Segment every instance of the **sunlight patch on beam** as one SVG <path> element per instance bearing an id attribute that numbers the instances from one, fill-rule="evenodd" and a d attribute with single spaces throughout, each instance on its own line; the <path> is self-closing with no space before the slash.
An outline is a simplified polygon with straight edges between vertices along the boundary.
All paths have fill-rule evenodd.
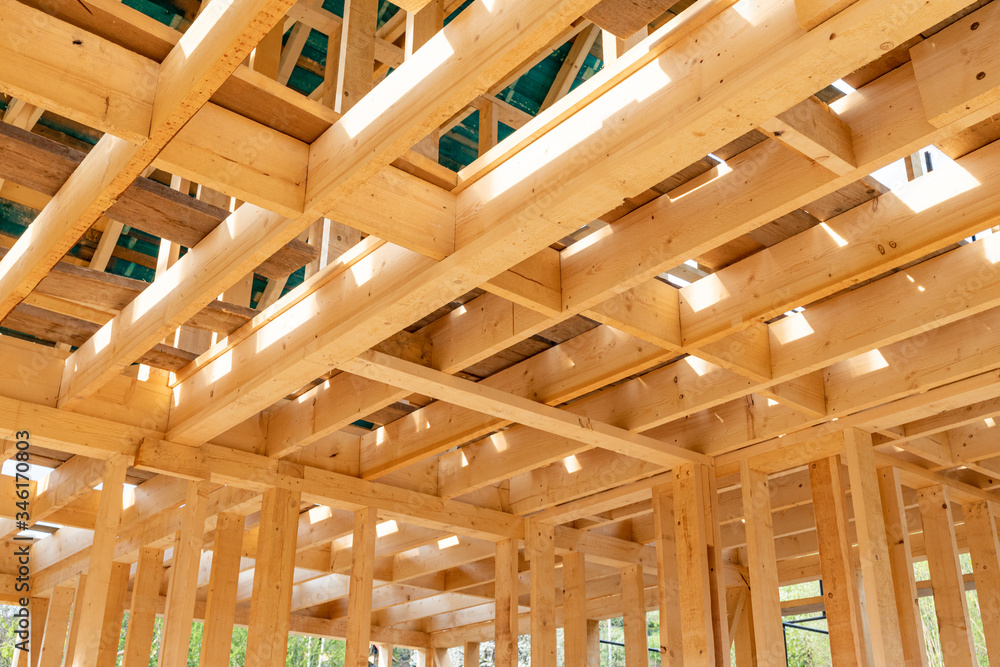
<path id="1" fill-rule="evenodd" d="M 847 366 L 850 376 L 854 378 L 888 367 L 888 363 L 878 349 L 873 350 L 857 355 L 843 362 Z"/>
<path id="2" fill-rule="evenodd" d="M 786 317 L 771 324 L 769 330 L 782 345 L 787 344 L 815 333 L 814 332 L 803 313 L 798 313 L 790 317 Z"/>
<path id="3" fill-rule="evenodd" d="M 728 290 L 716 274 L 711 274 L 680 290 L 681 295 L 695 313 L 711 306 L 731 296 Z"/>

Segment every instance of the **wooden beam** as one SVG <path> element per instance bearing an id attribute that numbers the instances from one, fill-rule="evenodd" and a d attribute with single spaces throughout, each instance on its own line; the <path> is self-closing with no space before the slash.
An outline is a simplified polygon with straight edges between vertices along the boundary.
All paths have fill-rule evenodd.
<path id="1" fill-rule="evenodd" d="M 366 667 L 368 664 L 372 607 L 372 594 L 377 514 L 373 508 L 366 508 L 356 512 L 352 556 L 347 641 L 345 664 L 351 667 Z"/>
<path id="2" fill-rule="evenodd" d="M 578 552 L 572 551 L 562 555 L 563 571 L 562 571 L 563 599 L 564 656 L 567 664 L 585 665 L 587 663 L 588 647 L 586 605 L 586 587 L 585 556 Z"/>
<path id="3" fill-rule="evenodd" d="M 163 575 L 163 549 L 144 547 L 140 549 L 129 611 L 129 619 L 122 662 L 122 667 L 148 667 L 150 659 L 157 607 Z"/>
<path id="4" fill-rule="evenodd" d="M 798 151 L 839 175 L 851 173 L 857 168 L 852 139 L 851 128 L 824 103 L 813 96 L 788 110 L 765 122 L 761 127 L 778 141 Z"/>
<path id="5" fill-rule="evenodd" d="M 794 0 L 800 23 L 805 30 L 811 30 L 854 4 L 857 0 Z"/>
<path id="6" fill-rule="evenodd" d="M 622 569 L 621 574 L 621 581 L 625 654 L 626 667 L 648 667 L 649 663 L 646 610 L 646 602 L 644 592 L 644 574 L 641 566 L 635 565 Z"/>
<path id="7" fill-rule="evenodd" d="M 506 539 L 497 542 L 495 564 L 495 621 L 494 628 L 495 664 L 499 667 L 518 667 L 518 616 L 519 610 L 518 600 L 519 596 L 518 583 L 518 541 L 514 539 Z"/>
<path id="8" fill-rule="evenodd" d="M 107 600 L 101 630 L 97 663 L 97 667 L 116 667 L 117 657 L 122 631 L 123 616 L 128 595 L 128 584 L 130 576 L 130 566 L 125 563 L 114 563 L 107 591 Z"/>
<path id="9" fill-rule="evenodd" d="M 87 581 L 82 598 L 76 605 L 74 616 L 80 619 L 79 636 L 69 664 L 79 667 L 98 663 L 102 636 L 102 627 L 106 620 L 107 607 L 115 602 L 109 598 L 115 566 L 113 556 L 122 514 L 124 482 L 128 462 L 125 456 L 118 456 L 106 461 L 91 551 L 91 561 L 88 568 Z"/>
<path id="10" fill-rule="evenodd" d="M 406 23 L 405 32 L 404 58 L 409 58 L 443 28 L 443 24 L 445 13 L 444 0 L 431 0 L 419 11 L 407 11 L 405 19 Z"/>
<path id="11" fill-rule="evenodd" d="M 779 585 L 775 552 L 770 493 L 767 474 L 750 467 L 750 462 L 744 458 L 740 467 L 740 482 L 743 499 L 743 511 L 746 531 L 748 564 L 750 577 L 750 592 L 755 611 L 753 619 L 758 664 L 779 664 L 785 658 L 784 630 L 782 623 Z"/>
<path id="12" fill-rule="evenodd" d="M 1000 549 L 997 532 L 996 519 L 990 504 L 985 502 L 963 504 L 962 511 L 963 519 L 967 529 L 966 533 L 983 625 L 983 632 L 990 661 L 1000 661 L 1000 579 Z"/>
<path id="13" fill-rule="evenodd" d="M 295 549 L 301 494 L 297 491 L 279 488 L 264 492 L 261 510 L 260 536 L 255 563 L 246 655 L 248 667 L 277 667 L 286 664 L 293 577 L 295 565 Z"/>
<path id="14" fill-rule="evenodd" d="M 233 629 L 236 611 L 236 599 L 245 521 L 244 516 L 234 513 L 220 513 L 217 518 L 206 610 L 206 620 L 201 642 L 200 667 L 209 667 L 226 663 L 230 658 Z"/>
<path id="15" fill-rule="evenodd" d="M 464 647 L 463 662 L 464 667 L 480 667 L 480 644 L 477 642 L 466 642 Z"/>
<path id="16" fill-rule="evenodd" d="M 186 490 L 183 509 L 183 520 L 174 542 L 173 554 L 162 633 L 160 643 L 159 666 L 166 667 L 187 663 L 196 601 L 198 577 L 203 543 L 208 489 L 206 484 L 189 480 Z"/>
<path id="17" fill-rule="evenodd" d="M 38 667 L 40 654 L 44 639 L 47 618 L 51 599 L 32 597 L 30 601 L 30 621 L 29 632 L 33 632 L 29 646 L 28 667 Z"/>
<path id="18" fill-rule="evenodd" d="M 828 624 L 832 652 L 838 664 L 863 666 L 866 661 L 866 649 L 864 641 L 864 628 L 857 591 L 857 578 L 853 562 L 846 507 L 846 495 L 838 457 L 831 457 L 812 462 L 809 467 L 809 476 L 819 549 L 825 611 L 829 619 Z"/>
<path id="19" fill-rule="evenodd" d="M 942 485 L 920 489 L 918 493 L 923 532 L 925 537 L 924 543 L 933 584 L 934 604 L 944 661 L 949 667 L 962 665 L 973 666 L 977 660 L 955 533 L 953 516 L 948 492 Z"/>
<path id="20" fill-rule="evenodd" d="M 572 46 L 555 77 L 540 107 L 541 112 L 569 93 L 594 43 L 601 32 L 596 25 L 590 24 L 573 39 Z"/>
<path id="21" fill-rule="evenodd" d="M 676 538 L 676 526 L 671 484 L 662 484 L 652 488 L 653 514 L 658 575 L 658 603 L 661 621 L 660 646 L 661 662 L 672 667 L 683 664 L 682 614 L 680 605 L 679 578 Z"/>
<path id="22" fill-rule="evenodd" d="M 556 663 L 555 581 L 555 536 L 553 527 L 530 521 L 526 526 L 526 546 L 529 551 L 531 568 L 530 585 L 531 613 L 531 663 L 540 667 L 555 667 Z"/>
<path id="23" fill-rule="evenodd" d="M 846 463 L 848 468 L 854 517 L 866 604 L 866 612 L 872 647 L 872 653 L 876 664 L 903 664 L 903 652 L 886 532 L 878 486 L 879 481 L 870 434 L 854 429 L 845 429 L 844 434 Z"/>
<path id="24" fill-rule="evenodd" d="M 337 103 L 334 109 L 340 113 L 345 113 L 358 103 L 372 88 L 372 73 L 375 61 L 375 36 L 378 7 L 378 0 L 345 0 L 338 66 L 337 87 Z"/>
<path id="25" fill-rule="evenodd" d="M 909 667 L 926 667 L 928 658 L 924 638 L 923 623 L 918 605 L 909 532 L 898 472 L 891 465 L 878 469 L 878 481 L 884 521 L 889 549 L 890 566 L 899 622 L 905 665 Z"/>
<path id="26" fill-rule="evenodd" d="M 71 610 L 75 593 L 74 588 L 69 586 L 60 586 L 54 588 L 49 599 L 49 608 L 45 619 L 44 632 L 41 638 L 36 638 L 40 643 L 41 647 L 38 660 L 38 667 L 59 667 L 62 663 L 64 649 L 66 642 Z"/>

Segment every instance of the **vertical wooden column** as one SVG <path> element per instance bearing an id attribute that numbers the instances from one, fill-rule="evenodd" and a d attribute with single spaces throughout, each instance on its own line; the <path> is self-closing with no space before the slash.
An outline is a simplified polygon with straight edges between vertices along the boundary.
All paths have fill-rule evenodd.
<path id="1" fill-rule="evenodd" d="M 854 517 L 866 604 L 865 609 L 872 646 L 872 655 L 876 665 L 903 665 L 903 652 L 884 522 L 871 437 L 868 433 L 852 428 L 844 431 L 845 457 L 848 468 Z"/>
<path id="2" fill-rule="evenodd" d="M 253 51 L 251 57 L 251 68 L 272 79 L 277 79 L 279 73 L 284 27 L 284 20 L 280 20 L 264 37 Z"/>
<path id="3" fill-rule="evenodd" d="M 475 105 L 478 110 L 479 131 L 478 129 L 478 155 L 481 157 L 498 143 L 498 111 L 496 103 L 487 98 L 480 98 Z"/>
<path id="4" fill-rule="evenodd" d="M 125 456 L 117 455 L 107 461 L 99 501 L 93 540 L 90 552 L 87 580 L 81 603 L 73 613 L 80 616 L 79 632 L 71 664 L 75 667 L 91 667 L 97 663 L 101 636 L 101 626 L 104 621 L 112 575 L 114 551 L 123 504 L 123 488 L 127 464 Z"/>
<path id="5" fill-rule="evenodd" d="M 586 615 L 586 592 L 585 559 L 584 554 L 573 551 L 563 555 L 562 563 L 564 638 L 564 647 L 565 665 L 585 665 L 587 660 L 588 642 L 587 630 L 588 622 Z"/>
<path id="6" fill-rule="evenodd" d="M 50 599 L 43 634 L 40 640 L 41 647 L 38 660 L 38 667 L 58 667 L 62 663 L 63 653 L 67 637 L 71 609 L 75 592 L 74 588 L 69 586 L 60 586 L 53 589 Z"/>
<path id="7" fill-rule="evenodd" d="M 157 607 L 163 575 L 163 550 L 150 547 L 145 547 L 140 550 L 134 582 L 122 666 L 127 667 L 148 667 L 150 659 Z"/>
<path id="8" fill-rule="evenodd" d="M 296 550 L 296 545 L 301 494 L 284 488 L 275 488 L 264 492 L 258 537 L 247 639 L 246 667 L 284 667 L 286 662 Z M 357 552 L 359 543 L 356 534 L 354 551 Z M 354 580 L 352 576 L 351 592 L 353 601 Z M 366 618 L 365 623 L 370 626 L 370 618 Z"/>
<path id="9" fill-rule="evenodd" d="M 622 569 L 621 577 L 625 654 L 626 667 L 648 667 L 649 662 L 648 639 L 646 632 L 646 619 L 643 572 L 641 565 L 632 565 Z"/>
<path id="10" fill-rule="evenodd" d="M 819 550 L 825 609 L 827 614 L 832 657 L 835 665 L 864 665 L 866 653 L 855 569 L 853 563 L 845 502 L 846 496 L 838 458 L 835 456 L 810 463 L 809 473 Z"/>
<path id="11" fill-rule="evenodd" d="M 64 667 L 68 667 L 72 664 L 77 644 L 77 640 L 79 635 L 79 627 L 84 615 L 78 612 L 82 609 L 82 602 L 87 580 L 87 574 L 79 574 L 77 580 L 73 602 L 73 611 L 70 619 L 69 632 L 65 653 L 60 664 Z"/>
<path id="12" fill-rule="evenodd" d="M 680 605 L 677 574 L 677 558 L 675 538 L 675 528 L 672 489 L 669 483 L 653 488 L 652 495 L 656 551 L 657 557 L 659 610 L 660 614 L 660 648 L 662 665 L 683 665 Z"/>
<path id="13" fill-rule="evenodd" d="M 909 533 L 898 473 L 893 467 L 884 467 L 878 470 L 880 498 L 882 503 L 883 519 L 886 531 L 892 577 L 904 657 L 904 666 L 909 667 L 927 667 L 927 656 L 922 621 L 918 604 Z"/>
<path id="14" fill-rule="evenodd" d="M 498 541 L 496 546 L 495 569 L 495 647 L 494 658 L 496 667 L 517 667 L 518 663 L 517 641 L 518 637 L 518 599 L 519 595 L 518 576 L 519 567 L 518 558 L 518 540 L 507 539 Z"/>
<path id="15" fill-rule="evenodd" d="M 736 625 L 734 636 L 736 663 L 737 667 L 754 667 L 758 666 L 756 640 L 754 632 L 753 617 L 753 600 L 749 590 L 747 590 L 742 613 Z"/>
<path id="16" fill-rule="evenodd" d="M 366 667 L 368 663 L 371 627 L 373 573 L 376 538 L 376 511 L 370 507 L 355 512 L 352 554 L 352 564 L 349 595 L 349 610 L 346 642 L 345 667 Z"/>
<path id="17" fill-rule="evenodd" d="M 181 530 L 175 538 L 160 647 L 159 667 L 182 667 L 187 664 L 197 592 L 197 580 L 203 543 L 206 506 L 207 502 L 207 483 L 191 481 L 187 485 Z"/>
<path id="18" fill-rule="evenodd" d="M 122 629 L 122 623 L 128 591 L 128 584 L 130 573 L 130 565 L 116 562 L 112 567 L 111 577 L 107 591 L 107 601 L 99 643 L 97 662 L 97 667 L 115 667 Z"/>
<path id="19" fill-rule="evenodd" d="M 464 667 L 479 667 L 480 663 L 480 644 L 477 642 L 465 642 L 463 658 Z"/>
<path id="20" fill-rule="evenodd" d="M 553 526 L 528 521 L 526 539 L 530 555 L 531 642 L 531 663 L 533 667 L 556 667 L 555 584 L 555 539 Z"/>
<path id="21" fill-rule="evenodd" d="M 771 505 L 767 473 L 751 468 L 748 460 L 744 459 L 740 463 L 741 475 L 741 484 L 750 580 L 750 593 L 755 611 L 753 618 L 758 662 L 764 664 L 781 664 L 786 660 L 784 642 Z"/>
<path id="22" fill-rule="evenodd" d="M 432 0 L 417 12 L 407 12 L 404 52 L 404 58 L 408 59 L 422 46 L 433 37 L 436 33 L 442 29 L 444 20 L 444 0 Z"/>
<path id="23" fill-rule="evenodd" d="M 595 620 L 587 620 L 587 659 L 585 663 L 586 667 L 600 667 L 600 630 L 599 621 Z"/>
<path id="24" fill-rule="evenodd" d="M 37 667 L 46 624 L 49 606 L 49 600 L 42 598 L 32 598 L 30 602 L 30 610 L 31 614 L 29 630 L 31 634 L 31 640 L 29 646 L 29 667 Z"/>
<path id="25" fill-rule="evenodd" d="M 988 653 L 990 664 L 1000 664 L 1000 549 L 995 517 L 989 504 L 984 501 L 964 505 L 963 512 L 967 538 L 983 625 L 983 632 Z"/>
<path id="26" fill-rule="evenodd" d="M 976 655 L 971 632 L 971 625 L 954 527 L 954 522 L 947 490 L 942 486 L 938 485 L 919 490 L 918 496 L 924 536 L 924 542 L 930 573 L 943 656 L 946 667 L 970 667 L 976 664 Z"/>
<path id="27" fill-rule="evenodd" d="M 392 667 L 392 663 L 393 645 L 389 644 L 380 644 L 378 654 L 378 667 Z"/>
<path id="28" fill-rule="evenodd" d="M 345 0 L 338 65 L 337 88 L 337 106 L 335 110 L 344 114 L 372 89 L 375 54 L 375 39 L 378 8 L 378 0 Z"/>
<path id="29" fill-rule="evenodd" d="M 236 608 L 237 594 L 245 520 L 242 515 L 231 513 L 220 513 L 217 518 L 203 634 L 200 659 L 200 667 L 211 667 L 229 664 Z"/>
<path id="30" fill-rule="evenodd" d="M 673 495 L 676 532 L 677 567 L 684 663 L 701 664 L 730 665 L 730 652 L 725 611 L 720 542 L 717 517 L 717 494 L 715 490 L 714 469 L 702 464 L 685 464 L 676 470 Z"/>

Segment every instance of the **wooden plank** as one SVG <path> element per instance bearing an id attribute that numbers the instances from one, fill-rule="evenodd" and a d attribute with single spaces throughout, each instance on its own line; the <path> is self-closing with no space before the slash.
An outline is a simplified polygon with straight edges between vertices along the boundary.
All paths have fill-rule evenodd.
<path id="1" fill-rule="evenodd" d="M 50 599 L 32 597 L 30 601 L 30 623 L 29 630 L 32 634 L 29 649 L 28 663 L 29 667 L 38 667 L 40 654 L 43 642 L 48 612 L 50 605 Z"/>
<path id="2" fill-rule="evenodd" d="M 644 593 L 644 576 L 642 566 L 634 565 L 621 570 L 621 582 L 625 653 L 625 661 L 626 667 L 648 667 L 649 661 L 645 598 Z"/>
<path id="3" fill-rule="evenodd" d="M 1000 661 L 1000 579 L 1000 547 L 998 543 L 996 521 L 991 505 L 984 501 L 962 505 L 962 512 L 970 554 L 983 626 L 983 633 L 990 662 Z"/>
<path id="4" fill-rule="evenodd" d="M 758 663 L 767 664 L 780 664 L 781 660 L 786 659 L 774 541 L 770 492 L 767 473 L 751 468 L 749 460 L 743 459 L 740 468 L 740 483 L 743 500 L 743 510 L 746 532 L 748 565 L 750 577 L 750 591 L 755 611 L 753 619 Z"/>
<path id="5" fill-rule="evenodd" d="M 848 467 L 854 520 L 857 536 L 868 622 L 873 656 L 876 664 L 903 664 L 903 651 L 884 521 L 878 485 L 878 478 L 870 434 L 854 429 L 846 429 L 844 433 L 845 449 L 845 461 Z"/>
<path id="6" fill-rule="evenodd" d="M 942 485 L 919 489 L 918 495 L 925 547 L 933 588 L 934 604 L 944 661 L 947 666 L 973 665 L 977 662 L 954 527 L 954 521 L 948 492 Z"/>
<path id="7" fill-rule="evenodd" d="M 671 484 L 661 484 L 652 488 L 652 497 L 658 577 L 658 604 L 661 621 L 660 646 L 661 660 L 664 665 L 676 666 L 683 664 L 683 641 L 681 631 L 682 618 L 681 614 L 676 544 L 674 510 Z"/>
<path id="8" fill-rule="evenodd" d="M 678 1 L 676 0 L 602 0 L 584 13 L 585 17 L 619 38 L 626 39 L 656 19 Z"/>
<path id="9" fill-rule="evenodd" d="M 464 667 L 480 667 L 480 644 L 477 642 L 466 642 L 464 647 L 463 658 L 463 663 Z"/>
<path id="10" fill-rule="evenodd" d="M 198 578 L 204 534 L 207 499 L 207 484 L 191 481 L 186 486 L 182 521 L 173 545 L 173 558 L 170 574 L 160 647 L 160 664 L 164 667 L 186 663 L 189 650 L 196 599 Z"/>
<path id="11" fill-rule="evenodd" d="M 72 665 L 98 664 L 102 637 L 102 627 L 106 620 L 106 610 L 114 601 L 109 599 L 115 566 L 113 556 L 123 508 L 123 486 L 128 462 L 125 456 L 117 456 L 106 461 L 91 550 L 91 560 L 88 568 L 87 581 L 82 598 L 75 605 L 74 617 L 80 618 L 79 635 L 72 657 Z"/>
<path id="12" fill-rule="evenodd" d="M 345 665 L 352 667 L 364 667 L 368 665 L 371 625 L 373 580 L 377 514 L 373 508 L 366 508 L 355 512 L 355 517 L 349 602 L 347 645 L 345 656 Z"/>
<path id="13" fill-rule="evenodd" d="M 49 599 L 49 605 L 46 617 L 43 636 L 35 639 L 40 641 L 41 648 L 38 659 L 38 667 L 59 667 L 62 663 L 64 647 L 65 647 L 71 610 L 75 593 L 74 588 L 69 586 L 61 586 L 54 588 Z"/>
<path id="14" fill-rule="evenodd" d="M 107 594 L 107 601 L 101 631 L 97 663 L 98 667 L 115 667 L 117 659 L 118 649 L 121 637 L 123 616 L 128 595 L 128 584 L 130 576 L 130 564 L 115 562 L 112 567 L 112 573 Z"/>
<path id="15" fill-rule="evenodd" d="M 230 658 L 234 622 L 236 611 L 236 597 L 244 532 L 244 516 L 233 513 L 220 513 L 217 518 L 213 550 L 212 565 L 206 605 L 206 620 L 201 641 L 200 667 L 210 667 L 227 663 Z"/>
<path id="16" fill-rule="evenodd" d="M 526 547 L 529 551 L 531 568 L 530 589 L 531 613 L 530 617 L 531 631 L 531 664 L 540 667 L 556 667 L 555 576 L 555 535 L 553 527 L 529 521 L 526 525 Z"/>
<path id="17" fill-rule="evenodd" d="M 808 468 L 819 548 L 825 611 L 827 615 L 832 653 L 837 664 L 862 666 L 866 664 L 866 650 L 864 642 L 864 630 L 857 590 L 857 579 L 852 558 L 845 490 L 838 457 L 831 457 L 812 462 Z"/>
<path id="18" fill-rule="evenodd" d="M 499 667 L 518 667 L 518 615 L 519 609 L 518 600 L 519 596 L 518 583 L 518 542 L 515 538 L 497 541 L 495 564 L 495 619 L 494 628 L 495 664 Z"/>
<path id="19" fill-rule="evenodd" d="M 578 552 L 572 551 L 562 555 L 562 562 L 564 653 L 566 664 L 583 665 L 587 664 L 588 648 L 586 606 L 586 587 L 585 556 Z"/>
<path id="20" fill-rule="evenodd" d="M 264 492 L 261 510 L 260 536 L 255 562 L 246 654 L 248 667 L 277 667 L 286 664 L 293 577 L 295 565 L 295 550 L 301 494 L 296 491 L 278 488 Z"/>
<path id="21" fill-rule="evenodd" d="M 126 639 L 122 661 L 122 667 L 148 667 L 150 659 L 157 607 L 163 575 L 163 549 L 143 546 L 140 550 L 132 593 Z"/>

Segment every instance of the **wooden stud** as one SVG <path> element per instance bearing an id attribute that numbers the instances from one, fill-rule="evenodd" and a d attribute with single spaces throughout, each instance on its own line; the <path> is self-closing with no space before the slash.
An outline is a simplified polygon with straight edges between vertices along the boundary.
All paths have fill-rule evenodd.
<path id="1" fill-rule="evenodd" d="M 42 646 L 50 602 L 49 599 L 41 598 L 31 598 L 30 605 L 30 614 L 31 612 L 29 632 L 31 633 L 31 640 L 29 646 L 29 667 L 38 667 L 40 650 Z"/>
<path id="2" fill-rule="evenodd" d="M 976 664 L 976 654 L 955 533 L 954 522 L 948 490 L 939 485 L 920 489 L 918 495 L 924 538 L 924 545 L 931 577 L 935 609 L 944 661 L 946 667 L 969 666 Z"/>
<path id="3" fill-rule="evenodd" d="M 883 517 L 889 549 L 890 566 L 898 615 L 905 667 L 927 667 L 927 655 L 923 627 L 917 596 L 909 531 L 898 471 L 889 465 L 878 469 L 880 498 L 882 503 Z"/>
<path id="4" fill-rule="evenodd" d="M 376 20 L 378 12 L 378 0 L 345 0 L 338 66 L 336 106 L 334 110 L 344 114 L 372 89 L 372 76 L 375 59 L 375 42 Z"/>
<path id="5" fill-rule="evenodd" d="M 139 555 L 132 594 L 126 638 L 121 667 L 148 667 L 150 659 L 157 607 L 163 575 L 163 549 L 144 547 L 139 550 Z"/>
<path id="6" fill-rule="evenodd" d="M 378 667 L 393 667 L 392 661 L 393 661 L 393 644 L 378 644 Z"/>
<path id="7" fill-rule="evenodd" d="M 497 105 L 489 99 L 482 99 L 477 105 L 479 117 L 478 152 L 480 157 L 486 154 L 498 141 L 498 130 Z"/>
<path id="8" fill-rule="evenodd" d="M 198 576 L 203 542 L 207 499 L 207 483 L 189 481 L 186 488 L 181 527 L 175 537 L 160 646 L 159 667 L 173 667 L 187 663 L 196 601 Z"/>
<path id="9" fill-rule="evenodd" d="M 464 667 L 480 667 L 480 646 L 478 642 L 466 642 L 464 648 L 463 659 Z"/>
<path id="10" fill-rule="evenodd" d="M 530 552 L 531 644 L 531 664 L 537 667 L 556 667 L 555 584 L 555 532 L 553 527 L 532 521 L 526 524 L 526 543 Z"/>
<path id="11" fill-rule="evenodd" d="M 282 48 L 282 42 L 284 30 L 284 21 L 279 21 L 264 37 L 257 45 L 250 57 L 251 68 L 272 79 L 277 79 L 279 72 Z"/>
<path id="12" fill-rule="evenodd" d="M 784 637 L 775 551 L 770 492 L 766 473 L 751 468 L 748 459 L 742 459 L 740 469 L 740 475 L 746 535 L 751 597 L 754 604 L 754 633 L 756 638 L 757 662 L 764 664 L 778 664 L 785 659 Z"/>
<path id="13" fill-rule="evenodd" d="M 377 515 L 373 508 L 366 508 L 356 512 L 353 539 L 347 639 L 347 649 L 345 655 L 345 667 L 367 667 L 368 661 L 371 630 L 372 596 Z"/>
<path id="14" fill-rule="evenodd" d="M 495 644 L 494 655 L 496 667 L 518 667 L 518 604 L 519 592 L 518 588 L 519 554 L 518 540 L 507 539 L 496 542 L 495 573 Z"/>
<path id="15" fill-rule="evenodd" d="M 75 592 L 74 588 L 70 586 L 61 586 L 54 588 L 50 597 L 43 635 L 40 640 L 41 647 L 38 660 L 38 667 L 57 667 L 61 664 L 68 631 L 71 609 Z"/>
<path id="16" fill-rule="evenodd" d="M 253 580 L 253 590 L 247 636 L 246 667 L 277 667 L 285 665 L 287 660 L 287 640 L 289 629 L 293 578 L 295 565 L 296 543 L 301 493 L 283 488 L 277 488 L 264 491 Z"/>
<path id="17" fill-rule="evenodd" d="M 82 667 L 97 664 L 101 639 L 101 628 L 105 620 L 105 613 L 109 602 L 108 595 L 112 588 L 112 573 L 114 566 L 115 543 L 122 514 L 124 482 L 128 462 L 125 456 L 117 456 L 107 460 L 90 554 L 87 581 L 81 603 L 74 611 L 74 617 L 80 616 L 79 635 L 71 663 L 75 667 Z"/>
<path id="18" fill-rule="evenodd" d="M 599 621 L 595 620 L 587 620 L 587 660 L 584 664 L 588 667 L 600 667 L 600 628 Z"/>
<path id="19" fill-rule="evenodd" d="M 443 28 L 445 4 L 443 0 L 431 0 L 419 12 L 407 12 L 404 51 L 404 58 L 408 59 L 421 47 L 426 43 Z"/>
<path id="20" fill-rule="evenodd" d="M 107 601 L 99 641 L 99 647 L 97 667 L 115 667 L 122 630 L 122 623 L 128 591 L 128 584 L 130 576 L 130 566 L 126 563 L 115 562 L 112 567 L 112 571 L 107 594 Z"/>
<path id="21" fill-rule="evenodd" d="M 78 642 L 80 626 L 84 619 L 84 615 L 81 611 L 86 587 L 87 578 L 87 574 L 81 574 L 77 577 L 77 581 L 73 601 L 73 612 L 70 620 L 69 633 L 66 642 L 66 649 L 61 661 L 62 667 L 69 667 L 72 665 Z"/>
<path id="22" fill-rule="evenodd" d="M 678 565 L 675 534 L 676 528 L 671 485 L 665 484 L 653 488 L 652 497 L 657 558 L 658 584 L 658 596 L 661 630 L 660 639 L 661 662 L 666 665 L 682 665 L 683 661 L 681 626 L 682 622 L 678 576 Z"/>
<path id="23" fill-rule="evenodd" d="M 649 658 L 647 628 L 644 592 L 644 576 L 642 566 L 634 565 L 623 569 L 621 573 L 622 605 L 623 611 L 625 663 L 627 667 L 649 667 Z"/>
<path id="24" fill-rule="evenodd" d="M 903 664 L 903 651 L 884 521 L 878 485 L 878 476 L 875 464 L 871 435 L 857 429 L 845 429 L 844 434 L 846 463 L 848 467 L 852 502 L 861 566 L 866 613 L 871 640 L 872 652 L 875 664 Z"/>
<path id="25" fill-rule="evenodd" d="M 302 22 L 296 22 L 291 29 L 288 39 L 282 49 L 277 76 L 278 82 L 287 85 L 309 36 L 311 31 L 310 27 Z"/>
<path id="26" fill-rule="evenodd" d="M 756 667 L 758 663 L 757 658 L 758 654 L 754 632 L 753 617 L 753 600 L 748 589 L 745 596 L 743 611 L 736 625 L 736 630 L 734 634 L 735 655 L 737 667 Z"/>
<path id="27" fill-rule="evenodd" d="M 845 502 L 846 496 L 838 457 L 832 457 L 812 462 L 809 467 L 809 477 L 812 494 L 823 584 L 824 602 L 834 664 L 865 666 L 864 630 L 857 591 L 857 578 L 853 563 Z"/>
<path id="28" fill-rule="evenodd" d="M 564 640 L 564 654 L 566 664 L 584 665 L 587 661 L 588 645 L 586 607 L 586 589 L 585 556 L 576 550 L 563 554 L 562 561 Z"/>
<path id="29" fill-rule="evenodd" d="M 206 610 L 206 619 L 202 638 L 200 662 L 201 667 L 210 667 L 227 664 L 230 658 L 233 630 L 234 625 L 245 519 L 242 515 L 231 513 L 220 513 L 217 518 Z"/>
<path id="30" fill-rule="evenodd" d="M 963 505 L 963 517 L 966 528 L 965 536 L 968 542 L 983 626 L 983 631 L 990 662 L 1000 664 L 1000 551 L 995 516 L 989 503 L 982 501 Z"/>

